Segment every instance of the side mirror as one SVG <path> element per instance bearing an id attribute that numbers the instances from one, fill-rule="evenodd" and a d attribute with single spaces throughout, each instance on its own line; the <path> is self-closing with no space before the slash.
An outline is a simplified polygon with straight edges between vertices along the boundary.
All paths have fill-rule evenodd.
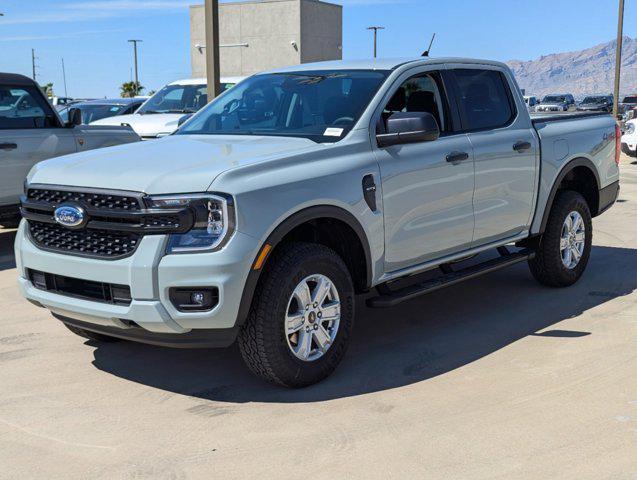
<path id="1" fill-rule="evenodd" d="M 182 116 L 178 121 L 178 127 L 179 127 L 193 116 L 193 113 L 189 113 L 189 114 Z"/>
<path id="2" fill-rule="evenodd" d="M 82 113 L 80 109 L 76 108 L 70 108 L 68 112 L 68 120 L 66 124 L 67 127 L 72 128 L 74 127 L 82 124 Z"/>
<path id="3" fill-rule="evenodd" d="M 436 119 L 431 113 L 423 112 L 396 112 L 389 117 L 387 121 L 387 133 L 379 134 L 376 136 L 379 147 L 383 148 L 395 145 L 433 141 L 439 138 L 440 134 L 440 130 Z"/>

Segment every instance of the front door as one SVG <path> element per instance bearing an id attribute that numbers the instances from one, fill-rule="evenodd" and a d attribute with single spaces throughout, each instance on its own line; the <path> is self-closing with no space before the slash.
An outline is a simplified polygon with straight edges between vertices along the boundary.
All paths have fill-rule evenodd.
<path id="1" fill-rule="evenodd" d="M 23 183 L 29 171 L 37 162 L 53 157 L 75 152 L 76 146 L 73 130 L 60 126 L 50 107 L 38 92 L 32 90 L 36 87 L 24 86 L 0 86 L 0 205 L 11 205 L 19 203 L 19 196 L 23 189 Z"/>
<path id="2" fill-rule="evenodd" d="M 394 112 L 429 112 L 437 118 L 441 131 L 441 137 L 434 141 L 394 146 L 376 149 L 381 174 L 385 233 L 385 268 L 388 273 L 412 266 L 469 248 L 472 240 L 474 224 L 473 206 L 474 170 L 472 149 L 468 137 L 462 133 L 454 134 L 452 116 L 440 73 L 428 71 L 414 75 L 398 83 L 380 118 L 379 129 L 383 129 L 387 118 Z"/>

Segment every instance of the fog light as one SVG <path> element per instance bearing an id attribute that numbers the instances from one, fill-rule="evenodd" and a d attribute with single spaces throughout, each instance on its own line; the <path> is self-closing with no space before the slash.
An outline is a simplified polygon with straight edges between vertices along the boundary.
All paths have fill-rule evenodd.
<path id="1" fill-rule="evenodd" d="M 202 292 L 195 292 L 191 294 L 191 302 L 192 304 L 200 306 L 204 304 L 205 296 L 206 295 Z"/>
<path id="2" fill-rule="evenodd" d="M 207 311 L 211 310 L 218 304 L 219 294 L 217 288 L 200 288 L 194 287 L 192 288 L 171 288 L 169 292 L 170 301 L 177 310 L 186 312 L 191 311 Z"/>

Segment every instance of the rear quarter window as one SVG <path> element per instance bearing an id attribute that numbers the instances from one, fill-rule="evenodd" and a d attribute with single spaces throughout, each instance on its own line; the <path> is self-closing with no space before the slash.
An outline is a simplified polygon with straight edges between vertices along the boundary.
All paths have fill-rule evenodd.
<path id="1" fill-rule="evenodd" d="M 463 119 L 464 129 L 473 131 L 498 128 L 507 126 L 515 116 L 515 109 L 510 91 L 506 80 L 501 72 L 493 70 L 467 69 L 456 69 L 454 73 L 459 99 L 459 106 Z"/>

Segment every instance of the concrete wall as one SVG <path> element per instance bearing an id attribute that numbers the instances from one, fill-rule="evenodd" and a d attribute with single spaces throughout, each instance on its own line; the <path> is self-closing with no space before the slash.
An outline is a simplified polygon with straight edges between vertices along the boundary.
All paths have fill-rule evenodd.
<path id="1" fill-rule="evenodd" d="M 261 71 L 295 64 L 342 58 L 342 7 L 317 0 L 264 0 L 255 2 L 225 3 L 220 5 L 220 45 L 248 44 L 248 47 L 222 47 L 220 51 L 221 71 L 222 76 L 238 76 L 249 75 Z M 190 31 L 191 37 L 190 48 L 192 72 L 193 77 L 205 77 L 205 48 L 201 54 L 194 45 L 205 45 L 205 17 L 203 5 L 190 6 Z"/>

